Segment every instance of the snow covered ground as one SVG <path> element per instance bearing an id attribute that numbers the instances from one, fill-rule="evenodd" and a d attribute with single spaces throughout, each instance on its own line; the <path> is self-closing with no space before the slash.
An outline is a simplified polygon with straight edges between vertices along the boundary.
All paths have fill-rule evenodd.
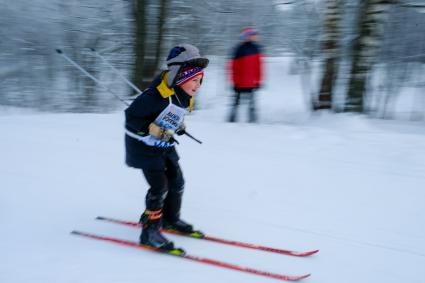
<path id="1" fill-rule="evenodd" d="M 173 236 L 176 245 L 184 247 L 189 253 L 274 272 L 293 275 L 313 273 L 305 282 L 330 283 L 378 282 L 393 283 L 423 283 L 425 276 L 425 207 L 425 128 L 423 124 L 410 122 L 373 120 L 353 115 L 307 115 L 301 93 L 294 85 L 300 82 L 286 78 L 281 82 L 294 91 L 278 93 L 279 86 L 268 84 L 259 94 L 261 122 L 257 124 L 238 123 L 232 124 L 224 122 L 228 112 L 226 98 L 216 95 L 221 92 L 206 80 L 205 91 L 207 99 L 200 97 L 201 109 L 187 117 L 188 131 L 204 142 L 201 146 L 186 137 L 180 137 L 179 151 L 186 181 L 183 217 L 211 235 L 270 246 L 299 250 L 321 249 L 318 254 L 309 258 L 297 258 L 232 247 Z M 200 264 L 165 256 L 72 236 L 69 232 L 75 229 L 137 241 L 140 230 L 94 221 L 95 216 L 103 215 L 136 221 L 144 208 L 144 197 L 147 187 L 141 173 L 124 165 L 123 112 L 108 114 L 45 114 L 2 110 L 0 117 L 1 138 L 0 143 L 0 249 L 1 253 L 0 282 L 11 283 L 79 282 L 89 283 L 192 282 L 272 282 L 276 280 Z"/>

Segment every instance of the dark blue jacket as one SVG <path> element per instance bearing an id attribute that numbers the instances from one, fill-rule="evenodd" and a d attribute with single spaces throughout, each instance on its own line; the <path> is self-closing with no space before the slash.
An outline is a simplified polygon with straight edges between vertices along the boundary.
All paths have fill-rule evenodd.
<path id="1" fill-rule="evenodd" d="M 148 135 L 148 127 L 169 104 L 169 97 L 171 94 L 172 103 L 184 108 L 188 108 L 190 104 L 190 96 L 183 91 L 179 86 L 172 89 L 166 87 L 166 73 L 164 72 L 153 81 L 149 87 L 140 96 L 139 95 L 125 111 L 125 124 L 126 130 L 138 135 Z M 179 157 L 174 146 L 166 148 L 160 148 L 146 145 L 145 143 L 134 138 L 126 134 L 125 137 L 126 159 L 126 164 L 131 167 L 150 170 L 165 170 L 165 163 L 167 159 L 174 163 L 178 163 Z"/>

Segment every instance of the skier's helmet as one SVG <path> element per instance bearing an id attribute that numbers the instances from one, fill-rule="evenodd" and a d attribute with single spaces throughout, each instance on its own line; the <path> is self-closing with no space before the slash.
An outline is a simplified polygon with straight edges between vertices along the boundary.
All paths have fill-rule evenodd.
<path id="1" fill-rule="evenodd" d="M 171 49 L 168 56 L 166 60 L 167 68 L 168 66 L 169 74 L 167 84 L 169 87 L 173 87 L 175 84 L 177 75 L 183 68 L 188 67 L 196 67 L 205 68 L 208 66 L 209 60 L 206 58 L 201 56 L 198 49 L 194 46 L 189 44 L 183 44 L 176 46 Z"/>

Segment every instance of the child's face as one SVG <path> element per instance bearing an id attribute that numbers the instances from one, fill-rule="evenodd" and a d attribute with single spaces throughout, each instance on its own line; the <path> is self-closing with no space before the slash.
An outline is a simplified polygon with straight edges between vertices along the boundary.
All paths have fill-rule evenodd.
<path id="1" fill-rule="evenodd" d="M 201 85 L 202 74 L 200 74 L 192 78 L 183 84 L 181 87 L 188 95 L 193 96 L 194 96 Z"/>

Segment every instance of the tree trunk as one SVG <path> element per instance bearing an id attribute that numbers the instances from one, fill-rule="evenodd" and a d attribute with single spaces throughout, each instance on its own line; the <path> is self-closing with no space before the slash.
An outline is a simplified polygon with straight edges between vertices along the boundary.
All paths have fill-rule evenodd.
<path id="1" fill-rule="evenodd" d="M 382 36 L 381 32 L 385 17 L 389 8 L 393 1 L 387 0 L 362 0 L 357 20 L 358 22 L 358 36 L 353 44 L 352 57 L 352 65 L 345 108 L 345 112 L 356 112 L 363 113 L 365 108 L 364 99 L 367 78 L 370 74 Z"/>
<path id="2" fill-rule="evenodd" d="M 142 90 L 148 86 L 158 71 L 161 53 L 164 32 L 166 17 L 166 12 L 168 0 L 159 0 L 158 17 L 150 17 L 148 21 L 148 16 L 151 13 L 155 13 L 155 6 L 151 5 L 149 6 L 146 0 L 135 0 L 135 56 L 136 58 L 135 63 L 134 82 L 137 87 Z"/>
<path id="3" fill-rule="evenodd" d="M 143 71 L 145 63 L 145 47 L 146 25 L 146 7 L 147 5 L 145 0 L 135 0 L 134 3 L 135 35 L 134 49 L 135 59 L 135 63 L 133 77 L 133 82 L 139 89 L 143 90 L 146 85 L 144 82 L 144 73 Z"/>
<path id="4" fill-rule="evenodd" d="M 334 86 L 338 71 L 339 53 L 339 49 L 338 42 L 340 34 L 340 28 L 339 26 L 341 18 L 341 0 L 326 0 L 326 13 L 325 24 L 324 39 L 322 43 L 322 49 L 325 56 L 325 61 L 322 80 L 318 100 L 313 102 L 313 109 L 315 110 L 332 108 L 332 101 Z"/>
<path id="5" fill-rule="evenodd" d="M 155 55 L 154 64 L 155 68 L 154 72 L 155 72 L 159 69 L 160 65 L 161 52 L 163 40 L 163 38 L 165 31 L 165 24 L 167 16 L 167 8 L 168 0 L 160 0 L 160 6 L 159 21 L 157 31 L 158 29 L 158 34 L 155 51 Z"/>

